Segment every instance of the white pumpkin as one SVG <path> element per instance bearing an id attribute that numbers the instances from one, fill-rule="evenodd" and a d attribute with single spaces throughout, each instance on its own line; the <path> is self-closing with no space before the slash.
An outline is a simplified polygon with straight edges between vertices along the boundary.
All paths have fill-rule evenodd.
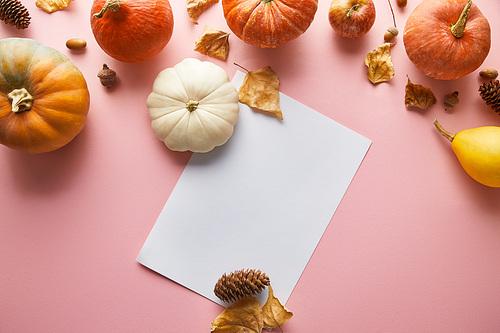
<path id="1" fill-rule="evenodd" d="M 187 58 L 174 66 L 160 72 L 154 82 L 152 91 L 147 100 L 147 105 L 152 123 L 152 128 L 157 137 L 165 143 L 168 148 L 178 151 L 207 152 L 225 143 L 232 135 L 239 114 L 238 95 L 236 89 L 230 81 L 226 72 L 220 67 L 212 63 L 192 58 Z"/>

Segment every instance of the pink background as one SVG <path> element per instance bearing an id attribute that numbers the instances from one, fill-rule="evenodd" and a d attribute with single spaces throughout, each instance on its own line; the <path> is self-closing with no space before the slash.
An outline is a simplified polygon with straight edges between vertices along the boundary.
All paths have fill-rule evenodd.
<path id="1" fill-rule="evenodd" d="M 0 23 L 0 37 L 30 37 L 62 51 L 78 66 L 87 79 L 91 96 L 91 108 L 85 129 L 71 144 L 51 153 L 32 155 L 0 147 L 0 332 L 209 332 L 211 323 L 222 310 L 220 306 L 139 265 L 135 259 L 191 155 L 169 151 L 152 133 L 145 103 L 157 73 L 189 56 L 211 61 L 223 67 L 231 78 L 237 69 L 234 61 L 252 70 L 270 65 L 280 77 L 282 92 L 374 141 L 367 155 L 286 306 L 295 313 L 284 332 L 500 332 L 500 189 L 489 188 L 475 182 L 463 171 L 446 140 L 437 133 L 431 122 L 437 117 L 450 132 L 485 125 L 500 125 L 500 118 L 480 99 L 477 89 L 482 82 L 477 71 L 456 81 L 439 81 L 423 76 L 406 57 L 401 34 L 391 52 L 396 74 L 392 81 L 374 86 L 366 79 L 365 54 L 383 43 L 383 34 L 392 21 L 387 0 L 375 0 L 377 19 L 369 34 L 358 40 L 343 40 L 330 28 L 327 18 L 329 1 L 321 0 L 314 22 L 303 36 L 277 49 L 266 50 L 247 45 L 231 34 L 228 61 L 222 61 L 193 52 L 194 42 L 206 24 L 228 31 L 220 2 L 205 12 L 196 26 L 188 19 L 184 0 L 171 1 L 175 20 L 174 36 L 160 55 L 141 64 L 124 64 L 110 58 L 97 46 L 89 26 L 91 0 L 75 0 L 65 9 L 48 15 L 29 1 L 23 1 L 30 12 L 33 22 L 24 32 Z M 489 20 L 492 30 L 492 49 L 482 68 L 499 66 L 500 2 L 488 0 L 475 1 Z M 414 82 L 432 88 L 439 102 L 425 111 L 404 107 L 406 75 Z M 108 91 L 95 76 L 104 62 L 117 71 L 119 82 Z M 405 10 L 393 5 L 399 31 L 418 1 L 410 0 Z M 65 48 L 65 40 L 74 37 L 86 38 L 88 45 L 84 52 L 73 52 Z M 444 112 L 443 95 L 459 90 L 460 103 L 451 111 Z"/>

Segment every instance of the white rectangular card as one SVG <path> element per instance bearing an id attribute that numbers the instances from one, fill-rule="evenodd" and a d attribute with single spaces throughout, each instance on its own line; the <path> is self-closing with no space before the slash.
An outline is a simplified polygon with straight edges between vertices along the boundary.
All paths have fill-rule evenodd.
<path id="1" fill-rule="evenodd" d="M 137 258 L 138 262 L 170 279 L 219 304 L 224 304 L 213 294 L 213 287 L 222 274 L 241 269 L 252 268 L 259 269 L 269 276 L 275 294 L 284 305 L 291 294 L 371 144 L 371 141 L 287 96 L 280 93 L 280 106 L 285 120 L 252 109 L 240 103 L 240 115 L 233 135 L 226 144 L 208 153 L 193 154 Z M 243 83 L 244 74 L 238 71 L 232 81 L 236 88 Z"/>

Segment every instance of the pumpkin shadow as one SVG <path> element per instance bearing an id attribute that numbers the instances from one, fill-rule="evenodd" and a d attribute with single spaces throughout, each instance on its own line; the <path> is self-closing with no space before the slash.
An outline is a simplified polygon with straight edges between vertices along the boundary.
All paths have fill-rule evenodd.
<path id="1" fill-rule="evenodd" d="M 155 79 L 160 72 L 165 69 L 173 66 L 178 62 L 171 63 L 173 60 L 164 54 L 167 52 L 164 48 L 159 54 L 148 60 L 137 63 L 127 63 L 114 60 L 108 62 L 108 65 L 117 72 L 115 82 L 111 88 L 114 89 L 120 85 L 127 86 L 128 89 L 133 89 L 142 90 L 146 87 L 151 88 Z"/>
<path id="2" fill-rule="evenodd" d="M 72 181 L 77 173 L 79 168 L 86 163 L 82 162 L 86 158 L 85 149 L 87 138 L 85 127 L 80 134 L 68 144 L 56 150 L 49 152 L 36 154 L 13 150 L 12 149 L 6 154 L 9 161 L 12 177 L 18 184 L 20 190 L 32 193 L 48 194 L 52 192 L 56 192 Z"/>
<path id="3" fill-rule="evenodd" d="M 500 216 L 500 205 L 498 205 L 498 198 L 500 194 L 500 188 L 495 188 L 484 185 L 479 183 L 467 175 L 462 168 L 461 172 L 463 176 L 462 184 L 464 192 L 468 193 L 468 197 L 475 202 L 476 206 L 481 207 L 481 210 L 485 216 Z M 494 220 L 500 222 L 500 219 Z M 478 220 L 482 220 L 479 217 Z"/>
<path id="4" fill-rule="evenodd" d="M 2 24 L 2 28 L 1 32 L 7 36 L 3 38 L 33 38 L 29 29 L 20 29 L 22 30 L 17 29 L 13 26 L 6 24 Z"/>
<path id="5" fill-rule="evenodd" d="M 194 152 L 189 151 L 174 151 L 170 149 L 165 145 L 163 141 L 155 139 L 155 143 L 157 152 L 155 150 L 155 157 L 165 161 L 165 163 L 172 163 L 179 167 L 185 167 Z"/>
<path id="6" fill-rule="evenodd" d="M 360 54 L 365 54 L 369 40 L 369 33 L 359 38 L 355 39 L 349 39 L 341 36 L 337 33 L 332 33 L 331 44 L 335 52 L 340 52 L 349 55 L 357 56 Z"/>
<path id="7" fill-rule="evenodd" d="M 245 43 L 239 39 L 238 42 L 241 46 L 231 56 L 238 61 L 228 61 L 236 66 L 242 66 L 236 69 L 246 73 L 245 69 L 252 71 L 267 66 L 271 66 L 274 71 L 279 75 L 285 71 L 292 76 L 303 66 L 302 62 L 305 58 L 303 54 L 309 50 L 304 39 L 298 38 L 288 42 L 275 48 L 262 48 Z"/>

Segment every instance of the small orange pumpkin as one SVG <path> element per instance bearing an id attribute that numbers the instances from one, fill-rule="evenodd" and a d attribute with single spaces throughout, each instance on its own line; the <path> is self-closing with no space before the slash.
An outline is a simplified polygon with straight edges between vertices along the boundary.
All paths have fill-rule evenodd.
<path id="1" fill-rule="evenodd" d="M 247 43 L 256 46 L 263 48 L 275 48 L 296 38 L 305 32 L 312 22 L 318 7 L 318 0 L 222 0 L 223 12 L 228 25 L 235 35 Z"/>
<path id="2" fill-rule="evenodd" d="M 438 79 L 447 80 L 458 79 L 474 71 L 482 64 L 489 52 L 491 44 L 491 37 L 490 26 L 486 18 L 471 0 L 423 0 L 410 15 L 405 26 L 403 40 L 407 55 L 419 70 L 426 75 Z"/>
<path id="3" fill-rule="evenodd" d="M 67 144 L 82 130 L 85 125 L 90 104 L 90 97 L 86 82 L 82 74 L 68 58 L 60 52 L 31 39 L 23 38 L 8 38 L 0 41 L 0 143 L 14 149 L 35 153 L 48 152 L 59 148 Z"/>
<path id="4" fill-rule="evenodd" d="M 93 34 L 100 47 L 110 56 L 120 61 L 130 63 L 138 63 L 152 58 L 162 51 L 172 36 L 174 23 L 172 10 L 168 0 L 95 0 L 92 5 L 90 22 Z"/>

